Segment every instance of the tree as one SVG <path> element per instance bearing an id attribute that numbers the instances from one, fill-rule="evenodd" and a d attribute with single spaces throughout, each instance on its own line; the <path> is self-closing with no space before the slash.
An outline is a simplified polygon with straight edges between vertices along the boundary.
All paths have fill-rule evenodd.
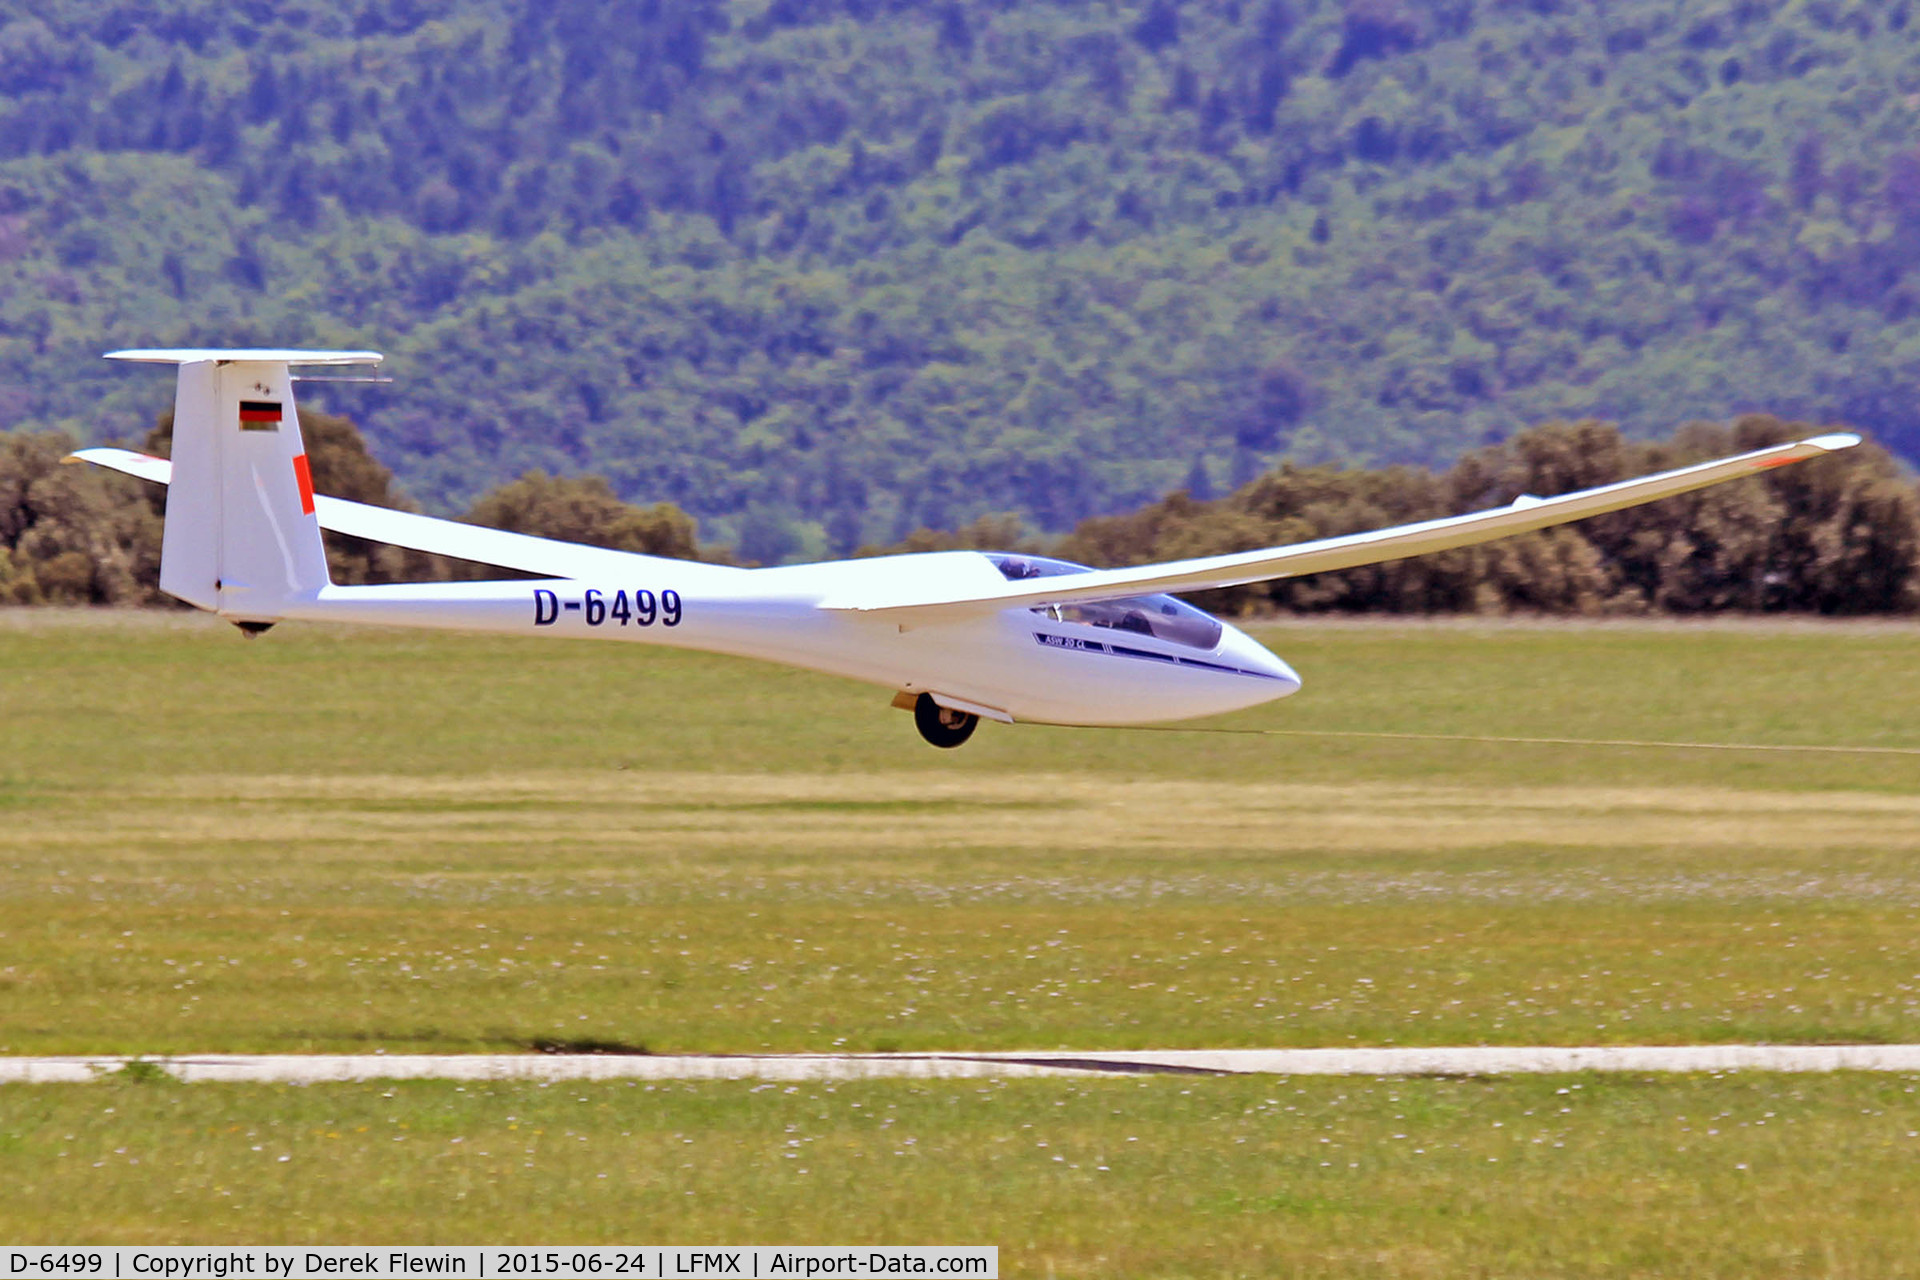
<path id="1" fill-rule="evenodd" d="M 61 465 L 75 443 L 61 433 L 0 433 L 0 604 L 136 604 L 154 602 L 160 538 L 159 520 L 140 497 L 141 482 L 82 465 Z"/>
<path id="2" fill-rule="evenodd" d="M 1151 0 L 1145 12 L 1132 31 L 1133 37 L 1150 52 L 1157 53 L 1179 42 L 1181 31 L 1178 11 L 1170 0 Z"/>
<path id="3" fill-rule="evenodd" d="M 889 546 L 862 546 L 856 554 L 863 557 L 959 550 L 1000 551 L 1038 555 L 1042 545 L 1027 529 L 1019 515 L 1012 513 L 995 513 L 981 516 L 966 526 L 950 532 L 922 528 L 914 531 L 899 543 Z"/>
<path id="4" fill-rule="evenodd" d="M 1345 76 L 1361 61 L 1371 58 L 1383 58 L 1417 46 L 1421 38 L 1420 24 L 1415 14 L 1398 0 L 1347 0 L 1342 29 L 1343 40 L 1326 73 L 1335 79 Z"/>
<path id="5" fill-rule="evenodd" d="M 683 559 L 700 559 L 695 520 L 670 502 L 641 507 L 620 501 L 604 478 L 597 476 L 558 477 L 534 470 L 480 498 L 464 518 L 469 523 L 531 535 L 637 553 Z M 497 571 L 466 569 L 465 576 L 477 578 L 497 576 Z"/>

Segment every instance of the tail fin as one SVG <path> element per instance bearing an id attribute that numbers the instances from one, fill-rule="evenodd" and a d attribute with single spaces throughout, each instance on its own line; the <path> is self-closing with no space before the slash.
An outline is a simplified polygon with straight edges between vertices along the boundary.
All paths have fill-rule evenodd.
<path id="1" fill-rule="evenodd" d="M 292 390 L 289 365 L 374 363 L 382 357 L 372 352 L 314 352 L 287 350 L 142 350 L 109 353 L 111 359 L 178 365 L 170 486 L 163 535 L 160 587 L 168 594 L 241 623 L 269 623 L 280 618 L 284 602 L 313 599 L 330 582 Z"/>

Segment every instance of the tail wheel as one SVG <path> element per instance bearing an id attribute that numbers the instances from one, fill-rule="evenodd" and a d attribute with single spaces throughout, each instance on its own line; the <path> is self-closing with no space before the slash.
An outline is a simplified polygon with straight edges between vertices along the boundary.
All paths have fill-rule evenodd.
<path id="1" fill-rule="evenodd" d="M 914 703 L 914 717 L 917 729 L 926 741 L 936 747 L 950 749 L 960 746 L 970 738 L 978 724 L 979 716 L 939 705 L 930 694 L 921 693 Z"/>

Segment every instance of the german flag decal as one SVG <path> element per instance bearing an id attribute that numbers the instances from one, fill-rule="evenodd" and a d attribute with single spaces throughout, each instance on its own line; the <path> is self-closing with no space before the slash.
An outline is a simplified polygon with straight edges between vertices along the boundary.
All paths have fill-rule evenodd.
<path id="1" fill-rule="evenodd" d="M 279 402 L 244 400 L 239 405 L 240 429 L 244 431 L 277 431 L 282 418 L 282 407 Z"/>

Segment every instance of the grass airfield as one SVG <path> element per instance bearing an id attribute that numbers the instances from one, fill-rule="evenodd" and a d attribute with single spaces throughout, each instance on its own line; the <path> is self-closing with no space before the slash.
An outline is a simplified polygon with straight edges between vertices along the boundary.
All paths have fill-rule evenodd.
<path id="1" fill-rule="evenodd" d="M 882 691 L 750 663 L 636 648 L 289 626 L 253 643 L 195 616 L 0 613 L 0 1053 L 422 1052 L 607 1045 L 658 1051 L 1920 1041 L 1920 756 L 987 726 L 958 753 L 925 748 Z M 1265 1081 L 1177 1078 L 932 1084 L 193 1087 L 154 1082 L 0 1088 L 0 1155 L 16 1193 L 0 1201 L 0 1236 L 82 1240 L 719 1239 L 1001 1243 L 1007 1274 L 1902 1274 L 1919 1269 L 1920 1105 L 1904 1077 Z M 1302 694 L 1209 728 L 1920 748 L 1920 627 L 1876 624 L 1366 625 L 1282 625 L 1263 636 L 1306 676 Z"/>

